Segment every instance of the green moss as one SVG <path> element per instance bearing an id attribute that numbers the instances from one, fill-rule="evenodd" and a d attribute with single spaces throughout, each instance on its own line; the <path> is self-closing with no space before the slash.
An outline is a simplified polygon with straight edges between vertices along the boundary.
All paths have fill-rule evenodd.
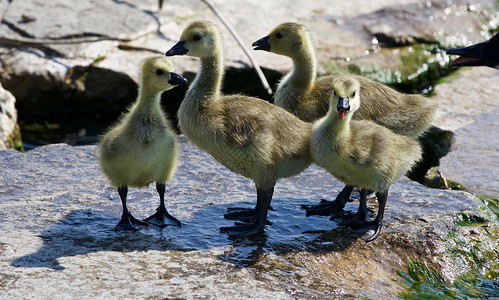
<path id="1" fill-rule="evenodd" d="M 469 298 L 483 299 L 491 297 L 499 297 L 499 283 L 498 279 L 499 273 L 499 264 L 490 267 L 483 270 L 473 270 L 460 276 L 453 281 L 447 280 L 442 274 L 422 263 L 409 261 L 408 272 L 403 272 L 399 271 L 398 274 L 402 280 L 400 283 L 407 289 L 399 294 L 400 298 L 405 299 L 471 299 Z"/>
<path id="2" fill-rule="evenodd" d="M 494 214 L 499 220 L 499 199 L 492 196 L 482 195 L 476 195 Z"/>
<path id="3" fill-rule="evenodd" d="M 455 69 L 449 68 L 450 57 L 445 53 L 447 51 L 437 43 L 422 43 L 393 49 L 384 49 L 385 53 L 394 59 L 399 59 L 401 63 L 393 68 L 381 68 L 371 63 L 354 62 L 355 60 L 345 65 L 339 62 L 328 62 L 324 65 L 324 69 L 328 72 L 341 71 L 346 71 L 373 79 L 393 87 L 401 91 L 411 93 L 416 93 L 420 92 L 427 93 L 432 90 L 432 86 L 436 84 L 437 80 L 455 71 Z"/>
<path id="4" fill-rule="evenodd" d="M 442 241 L 440 261 L 445 261 L 447 266 L 444 274 L 422 262 L 415 262 L 409 261 L 407 271 L 398 271 L 398 282 L 406 289 L 398 296 L 403 299 L 488 299 L 492 297 L 499 297 L 499 228 L 493 214 L 485 206 L 483 214 L 460 213 L 461 220 L 456 223 L 464 227 L 459 227 L 454 231 L 449 231 Z M 493 203 L 497 204 L 497 199 L 492 198 Z"/>
<path id="5" fill-rule="evenodd" d="M 24 149 L 21 136 L 20 125 L 16 124 L 10 136 L 7 136 L 4 142 L 7 149 L 13 149 L 19 151 L 24 152 Z"/>
<path id="6" fill-rule="evenodd" d="M 462 215 L 462 220 L 455 223 L 461 226 L 467 226 L 482 225 L 490 221 L 483 217 L 482 216 L 470 215 L 464 213 L 460 213 L 461 217 Z"/>
<path id="7" fill-rule="evenodd" d="M 94 66 L 98 64 L 103 61 L 106 57 L 107 56 L 101 56 L 99 55 L 98 57 L 94 59 L 94 60 L 90 65 L 90 66 Z"/>

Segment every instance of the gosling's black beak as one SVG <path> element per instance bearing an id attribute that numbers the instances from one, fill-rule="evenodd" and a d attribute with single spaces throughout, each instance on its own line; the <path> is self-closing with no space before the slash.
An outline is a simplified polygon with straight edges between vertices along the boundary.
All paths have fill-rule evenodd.
<path id="1" fill-rule="evenodd" d="M 271 47 L 271 46 L 269 43 L 270 36 L 266 36 L 256 41 L 251 45 L 256 48 L 252 49 L 254 50 L 259 50 L 270 51 Z"/>
<path id="2" fill-rule="evenodd" d="M 349 98 L 341 97 L 339 97 L 337 107 L 338 114 L 340 119 L 341 120 L 345 119 L 346 116 L 350 109 L 349 100 Z"/>
<path id="3" fill-rule="evenodd" d="M 187 53 L 188 53 L 188 49 L 187 49 L 183 46 L 185 45 L 185 41 L 179 41 L 179 42 L 175 44 L 172 48 L 165 53 L 166 56 L 183 55 Z"/>
<path id="4" fill-rule="evenodd" d="M 337 106 L 337 110 L 347 110 L 347 112 L 350 108 L 349 102 L 349 98 L 345 97 L 339 97 Z"/>
<path id="5" fill-rule="evenodd" d="M 457 59 L 452 62 L 451 66 L 455 67 L 466 66 L 482 66 L 487 64 L 485 60 L 482 53 L 487 42 L 484 42 L 466 47 L 458 48 L 451 48 L 445 53 L 449 54 L 460 55 Z"/>
<path id="6" fill-rule="evenodd" d="M 168 80 L 168 83 L 172 85 L 183 85 L 187 83 L 187 79 L 173 72 L 170 72 L 169 74 L 170 76 L 170 80 Z"/>

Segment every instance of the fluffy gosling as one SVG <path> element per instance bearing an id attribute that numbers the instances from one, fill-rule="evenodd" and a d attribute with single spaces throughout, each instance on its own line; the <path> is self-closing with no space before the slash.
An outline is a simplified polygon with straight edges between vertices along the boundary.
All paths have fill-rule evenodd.
<path id="1" fill-rule="evenodd" d="M 162 57 L 154 57 L 145 60 L 142 64 L 141 75 L 137 100 L 123 116 L 119 122 L 107 131 L 101 139 L 99 146 L 99 158 L 102 171 L 117 189 L 121 199 L 123 210 L 121 219 L 114 229 L 119 230 L 136 230 L 138 225 L 145 225 L 149 223 L 159 226 L 174 225 L 181 226 L 180 222 L 168 213 L 164 203 L 165 185 L 172 176 L 174 172 L 178 155 L 178 149 L 176 137 L 160 106 L 160 97 L 162 92 L 171 89 L 177 85 L 186 84 L 187 80 L 174 72 L 173 64 L 169 59 Z M 156 181 L 156 188 L 160 198 L 160 204 L 155 214 L 143 221 L 136 219 L 129 211 L 126 204 L 128 187 L 145 187 Z"/>
<path id="2" fill-rule="evenodd" d="M 405 174 L 421 157 L 421 151 L 419 143 L 412 138 L 395 133 L 387 128 L 367 120 L 352 120 L 355 113 L 361 105 L 361 86 L 354 76 L 342 76 L 334 79 L 332 87 L 333 92 L 330 101 L 330 109 L 326 116 L 314 123 L 311 141 L 311 155 L 317 164 L 348 185 L 357 187 L 361 192 L 361 202 L 357 216 L 360 220 L 355 231 L 360 234 L 363 239 L 368 242 L 377 238 L 381 231 L 384 212 L 390 185 Z M 379 206 L 378 212 L 374 221 L 367 221 L 366 193 L 367 189 L 375 191 Z"/>
<path id="3" fill-rule="evenodd" d="M 222 78 L 224 73 L 222 43 L 220 35 L 216 26 L 208 22 L 197 21 L 192 23 L 185 28 L 178 43 L 166 52 L 166 56 L 179 55 L 186 55 L 200 58 L 201 63 L 199 72 L 188 90 L 179 110 L 178 115 L 180 129 L 193 144 L 209 153 L 218 161 L 230 170 L 253 180 L 257 190 L 257 203 L 254 209 L 239 214 L 233 219 L 250 217 L 250 224 L 236 223 L 235 227 L 221 228 L 233 237 L 247 237 L 261 232 L 266 224 L 268 210 L 272 199 L 275 184 L 279 178 L 289 177 L 299 173 L 309 166 L 312 161 L 309 150 L 310 138 L 312 124 L 304 122 L 283 109 L 262 100 L 242 95 L 223 95 L 221 91 Z"/>

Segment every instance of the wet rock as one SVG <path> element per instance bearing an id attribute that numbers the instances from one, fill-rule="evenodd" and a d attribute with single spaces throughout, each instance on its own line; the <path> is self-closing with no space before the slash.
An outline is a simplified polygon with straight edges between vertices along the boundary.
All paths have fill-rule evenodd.
<path id="1" fill-rule="evenodd" d="M 452 37 L 452 43 L 467 44 L 472 41 L 483 40 L 482 35 L 474 29 L 482 26 L 484 17 L 485 18 L 494 11 L 483 11 L 481 5 L 488 6 L 491 2 L 483 1 L 461 1 L 427 1 L 384 8 L 371 14 L 365 15 L 353 20 L 353 24 L 361 24 L 366 32 L 371 36 L 376 37 L 379 42 L 389 47 L 412 44 L 417 41 L 441 41 L 445 43 L 444 37 Z"/>
<path id="2" fill-rule="evenodd" d="M 247 240 L 229 240 L 218 228 L 233 224 L 222 217 L 228 207 L 242 206 L 251 207 L 256 203 L 253 182 L 230 172 L 212 158 L 180 137 L 181 154 L 179 167 L 173 180 L 167 184 L 167 207 L 182 223 L 182 227 L 168 227 L 162 230 L 153 226 L 134 232 L 114 232 L 113 227 L 119 221 L 121 206 L 118 194 L 99 171 L 95 146 L 70 147 L 64 144 L 49 145 L 24 153 L 8 150 L 0 151 L 0 170 L 7 170 L 0 178 L 0 298 L 50 297 L 91 298 L 260 298 L 272 299 L 353 298 L 396 298 L 402 287 L 396 283 L 397 269 L 406 270 L 408 259 L 420 261 L 443 271 L 449 279 L 471 268 L 474 264 L 461 258 L 471 244 L 481 242 L 473 250 L 476 255 L 487 254 L 497 247 L 497 225 L 487 208 L 472 195 L 463 191 L 433 190 L 409 181 L 402 181 L 393 185 L 389 196 L 384 229 L 379 239 L 368 244 L 354 235 L 336 219 L 332 221 L 327 217 L 306 217 L 299 204 L 315 203 L 322 197 L 333 198 L 343 185 L 314 165 L 299 176 L 279 181 L 269 215 L 270 223 L 262 236 Z M 129 189 L 129 209 L 139 219 L 153 214 L 159 202 L 156 190 L 152 186 L 145 189 Z M 462 226 L 455 224 L 466 216 L 485 221 L 479 226 Z M 467 241 L 450 248 L 449 232 Z M 356 211 L 356 202 L 347 204 L 346 211 Z M 375 202 L 369 201 L 370 209 L 376 209 Z"/>
<path id="3" fill-rule="evenodd" d="M 7 149 L 11 148 L 16 149 L 20 149 L 22 145 L 19 126 L 17 122 L 17 111 L 15 105 L 16 100 L 14 96 L 8 91 L 3 88 L 0 83 L 0 149 Z"/>

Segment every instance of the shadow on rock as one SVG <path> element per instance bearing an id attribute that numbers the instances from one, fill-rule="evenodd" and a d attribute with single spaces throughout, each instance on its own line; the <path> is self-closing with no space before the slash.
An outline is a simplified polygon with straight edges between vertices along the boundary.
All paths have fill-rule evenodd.
<path id="1" fill-rule="evenodd" d="M 82 255 L 93 252 L 108 251 L 126 252 L 155 250 L 164 251 L 187 251 L 208 250 L 218 248 L 226 249 L 219 259 L 233 263 L 238 267 L 250 266 L 257 262 L 261 254 L 268 253 L 280 254 L 305 251 L 312 252 L 320 252 L 339 251 L 348 247 L 358 238 L 349 234 L 349 229 L 341 228 L 327 217 L 306 217 L 304 211 L 299 207 L 303 200 L 276 199 L 273 203 L 274 210 L 269 212 L 269 220 L 273 223 L 267 226 L 264 233 L 253 238 L 232 240 L 225 234 L 219 231 L 219 227 L 231 225 L 232 221 L 222 219 L 228 205 L 212 205 L 195 212 L 190 219 L 182 220 L 182 227 L 167 227 L 162 229 L 151 225 L 136 231 L 114 231 L 114 225 L 119 221 L 119 216 L 110 216 L 99 211 L 87 209 L 73 210 L 56 224 L 39 234 L 43 241 L 43 245 L 37 252 L 11 260 L 11 266 L 22 267 L 46 267 L 61 271 L 65 268 L 59 263 L 58 258 Z M 248 202 L 246 206 L 250 207 L 255 204 Z"/>
<path id="2" fill-rule="evenodd" d="M 115 232 L 113 223 L 116 219 L 114 218 L 92 210 L 74 210 L 63 219 L 40 234 L 43 241 L 43 246 L 34 253 L 14 259 L 10 264 L 17 267 L 46 267 L 58 270 L 65 269 L 58 263 L 58 258 L 63 257 L 80 255 L 100 251 L 116 251 L 125 252 L 132 251 L 163 250 L 168 249 L 183 250 L 176 248 L 169 239 L 161 235 L 157 236 L 153 236 L 145 232 L 138 231 L 134 232 Z"/>

